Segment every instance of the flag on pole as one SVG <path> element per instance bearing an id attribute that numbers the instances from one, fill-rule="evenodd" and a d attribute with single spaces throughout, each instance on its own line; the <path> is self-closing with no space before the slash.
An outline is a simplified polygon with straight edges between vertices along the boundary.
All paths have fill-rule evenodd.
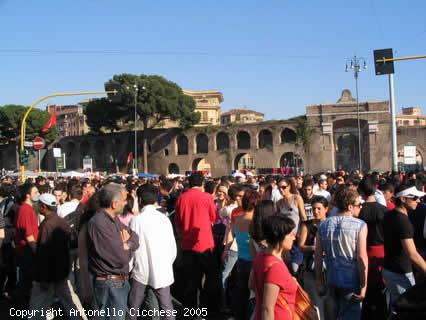
<path id="1" fill-rule="evenodd" d="M 127 166 L 132 162 L 133 158 L 133 153 L 131 152 L 129 152 L 126 163 L 126 167 Z"/>
<path id="2" fill-rule="evenodd" d="M 49 119 L 44 126 L 42 130 L 42 133 L 46 133 L 52 126 L 56 126 L 57 121 L 56 116 L 56 111 L 53 111 Z"/>

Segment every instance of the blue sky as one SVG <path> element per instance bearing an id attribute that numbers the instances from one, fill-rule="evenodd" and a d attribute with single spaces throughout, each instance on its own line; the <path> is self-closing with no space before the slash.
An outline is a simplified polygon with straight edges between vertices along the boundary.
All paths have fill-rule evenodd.
<path id="1" fill-rule="evenodd" d="M 388 100 L 387 76 L 374 76 L 373 49 L 393 48 L 395 56 L 426 54 L 426 0 L 407 1 L 371 0 L 354 1 L 220 0 L 168 0 L 145 1 L 76 0 L 72 1 L 0 0 L 0 71 L 0 105 L 11 103 L 28 105 L 45 94 L 67 91 L 101 90 L 104 82 L 116 73 L 160 74 L 189 90 L 216 89 L 222 91 L 225 99 L 222 110 L 244 105 L 264 113 L 268 119 L 283 119 L 304 113 L 307 105 L 337 101 L 343 88 L 349 88 L 355 94 L 355 82 L 352 73 L 345 73 L 345 62 L 355 54 L 365 58 L 369 69 L 359 75 L 359 100 Z M 426 111 L 426 59 L 395 63 L 396 106 L 420 106 Z M 78 102 L 85 98 L 56 98 L 48 101 L 59 104 Z"/>

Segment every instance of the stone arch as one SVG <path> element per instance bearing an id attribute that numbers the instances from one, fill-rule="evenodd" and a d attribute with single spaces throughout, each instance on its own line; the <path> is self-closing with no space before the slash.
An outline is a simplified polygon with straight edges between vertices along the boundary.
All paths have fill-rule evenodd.
<path id="1" fill-rule="evenodd" d="M 295 143 L 297 138 L 296 133 L 295 131 L 289 128 L 285 128 L 281 133 L 281 144 L 288 143 Z"/>
<path id="2" fill-rule="evenodd" d="M 228 134 L 224 132 L 219 132 L 216 136 L 216 150 L 225 150 L 230 148 L 230 143 Z"/>
<path id="3" fill-rule="evenodd" d="M 187 155 L 189 147 L 188 146 L 188 138 L 183 134 L 182 134 L 178 136 L 176 140 L 177 150 L 177 154 L 180 155 Z"/>
<path id="4" fill-rule="evenodd" d="M 280 159 L 280 167 L 302 167 L 303 165 L 303 159 L 296 154 L 292 152 L 287 152 L 283 154 Z"/>
<path id="5" fill-rule="evenodd" d="M 267 148 L 269 147 L 270 149 L 273 145 L 273 138 L 272 133 L 270 130 L 264 129 L 259 132 L 258 139 L 259 149 Z"/>
<path id="6" fill-rule="evenodd" d="M 205 158 L 197 158 L 193 160 L 192 165 L 192 170 L 195 171 L 206 171 L 211 172 L 211 165 L 207 161 Z"/>
<path id="7" fill-rule="evenodd" d="M 65 150 L 66 158 L 66 169 L 75 169 L 79 166 L 77 165 L 76 164 L 75 158 L 76 156 L 76 145 L 74 142 L 70 141 L 66 144 L 66 152 Z"/>
<path id="8" fill-rule="evenodd" d="M 196 153 L 199 154 L 204 153 L 208 153 L 208 138 L 206 134 L 202 133 L 196 135 Z"/>
<path id="9" fill-rule="evenodd" d="M 179 174 L 180 172 L 179 166 L 175 163 L 171 163 L 170 165 L 169 163 L 168 169 L 168 173 L 171 174 Z"/>
<path id="10" fill-rule="evenodd" d="M 95 164 L 98 169 L 104 169 L 106 166 L 106 161 L 107 157 L 105 155 L 106 150 L 105 149 L 105 142 L 102 140 L 97 140 L 95 143 L 94 147 L 95 153 Z"/>
<path id="11" fill-rule="evenodd" d="M 254 159 L 249 153 L 241 153 L 237 155 L 234 160 L 234 169 L 237 170 L 250 170 L 255 168 L 255 164 Z"/>
<path id="12" fill-rule="evenodd" d="M 249 133 L 245 131 L 239 131 L 237 134 L 237 148 L 240 149 L 250 149 L 251 147 L 251 138 Z"/>
<path id="13" fill-rule="evenodd" d="M 90 156 L 90 143 L 88 141 L 84 141 L 80 144 L 81 155 L 84 159 L 85 156 Z"/>

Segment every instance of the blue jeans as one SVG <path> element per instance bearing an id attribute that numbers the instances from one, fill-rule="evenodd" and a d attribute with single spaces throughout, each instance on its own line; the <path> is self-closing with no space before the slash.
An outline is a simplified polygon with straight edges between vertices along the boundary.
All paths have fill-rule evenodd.
<path id="1" fill-rule="evenodd" d="M 126 316 L 127 308 L 127 302 L 130 286 L 127 280 L 95 280 L 94 285 L 94 294 L 96 305 L 96 309 L 100 310 L 104 310 L 104 316 L 97 317 L 97 319 L 124 320 Z"/>
<path id="2" fill-rule="evenodd" d="M 387 288 L 390 295 L 390 300 L 391 306 L 397 300 L 399 296 L 405 292 L 408 289 L 415 285 L 415 279 L 413 273 L 399 274 L 385 269 L 383 273 L 385 284 Z"/>
<path id="3" fill-rule="evenodd" d="M 346 288 L 338 288 L 329 284 L 328 289 L 328 294 L 325 303 L 326 304 L 325 309 L 326 317 L 327 319 L 348 320 L 357 320 L 361 319 L 362 302 L 357 302 L 353 300 L 352 295 L 358 293 L 358 290 L 354 289 Z"/>
<path id="4" fill-rule="evenodd" d="M 224 261 L 223 265 L 222 278 L 222 282 L 223 288 L 227 289 L 227 280 L 229 277 L 238 259 L 238 253 L 237 251 L 229 250 L 227 256 Z"/>

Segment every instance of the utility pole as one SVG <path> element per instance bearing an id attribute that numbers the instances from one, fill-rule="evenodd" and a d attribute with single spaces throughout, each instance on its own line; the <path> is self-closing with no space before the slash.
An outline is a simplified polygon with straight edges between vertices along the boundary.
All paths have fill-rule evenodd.
<path id="1" fill-rule="evenodd" d="M 360 108 L 359 104 L 358 85 L 358 79 L 359 73 L 363 70 L 367 69 L 366 63 L 364 58 L 360 58 L 355 55 L 354 57 L 350 59 L 350 69 L 352 69 L 354 74 L 355 81 L 356 87 L 356 92 L 357 114 L 357 120 L 358 142 L 358 162 L 359 160 L 358 167 L 361 174 L 362 172 L 362 140 L 360 124 Z M 348 63 L 346 63 L 346 70 L 344 71 L 348 72 Z"/>
<path id="2" fill-rule="evenodd" d="M 135 154 L 134 161 L 134 168 L 136 175 L 138 171 L 138 162 L 137 143 L 137 104 L 138 92 L 138 88 L 137 84 L 135 84 L 133 85 L 134 89 L 134 150 Z"/>

